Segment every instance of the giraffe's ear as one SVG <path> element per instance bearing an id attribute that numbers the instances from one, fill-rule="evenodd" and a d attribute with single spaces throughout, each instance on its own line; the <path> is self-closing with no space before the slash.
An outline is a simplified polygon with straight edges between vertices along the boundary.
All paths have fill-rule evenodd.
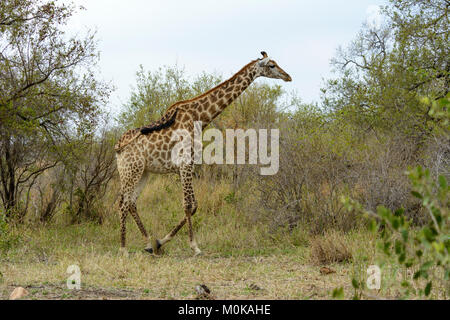
<path id="1" fill-rule="evenodd" d="M 264 51 L 262 51 L 261 54 L 263 57 L 263 58 L 267 58 L 268 56 L 266 52 Z"/>
<path id="2" fill-rule="evenodd" d="M 265 57 L 265 58 L 259 61 L 259 65 L 262 66 L 268 65 L 266 64 L 268 63 L 270 59 L 269 57 Z"/>

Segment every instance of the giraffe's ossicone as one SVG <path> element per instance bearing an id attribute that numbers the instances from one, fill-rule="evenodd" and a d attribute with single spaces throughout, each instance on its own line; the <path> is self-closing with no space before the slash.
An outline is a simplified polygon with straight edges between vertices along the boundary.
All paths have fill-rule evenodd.
<path id="1" fill-rule="evenodd" d="M 160 120 L 145 127 L 129 130 L 120 138 L 115 147 L 117 163 L 121 185 L 119 201 L 121 245 L 124 249 L 126 242 L 126 226 L 125 221 L 128 214 L 132 215 L 146 241 L 150 240 L 146 230 L 137 212 L 136 201 L 147 179 L 149 173 L 176 173 L 180 175 L 184 197 L 183 198 L 183 205 L 185 216 L 163 239 L 153 241 L 152 246 L 145 249 L 150 252 L 154 252 L 174 237 L 187 221 L 188 225 L 189 243 L 196 256 L 201 253 L 195 241 L 192 228 L 191 217 L 195 214 L 197 207 L 192 184 L 193 174 L 193 159 L 178 164 L 172 161 L 172 153 L 176 140 L 172 138 L 176 130 L 185 129 L 193 138 L 194 134 L 194 121 L 201 121 L 205 127 L 239 96 L 254 80 L 260 76 L 291 81 L 291 77 L 262 51 L 263 58 L 251 61 L 229 79 L 210 90 L 192 99 L 178 102 L 169 107 Z"/>

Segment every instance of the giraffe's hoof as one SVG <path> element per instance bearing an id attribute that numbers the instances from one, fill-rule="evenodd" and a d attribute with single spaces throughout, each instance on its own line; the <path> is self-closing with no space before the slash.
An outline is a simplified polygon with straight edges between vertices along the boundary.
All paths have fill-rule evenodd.
<path id="1" fill-rule="evenodd" d="M 203 253 L 200 249 L 197 248 L 195 251 L 194 256 L 195 257 L 201 256 Z"/>
<path id="2" fill-rule="evenodd" d="M 161 243 L 156 239 L 151 242 L 151 247 L 145 248 L 144 250 L 149 253 L 157 255 L 161 253 L 160 247 L 161 249 Z"/>

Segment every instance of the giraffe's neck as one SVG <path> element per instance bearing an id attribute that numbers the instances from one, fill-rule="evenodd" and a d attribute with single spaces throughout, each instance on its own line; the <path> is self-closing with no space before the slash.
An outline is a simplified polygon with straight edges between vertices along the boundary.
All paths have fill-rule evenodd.
<path id="1" fill-rule="evenodd" d="M 196 99 L 193 109 L 194 121 L 202 121 L 203 129 L 240 95 L 258 76 L 256 65 L 256 61 L 252 61 L 229 79 L 225 81 L 205 94 Z"/>

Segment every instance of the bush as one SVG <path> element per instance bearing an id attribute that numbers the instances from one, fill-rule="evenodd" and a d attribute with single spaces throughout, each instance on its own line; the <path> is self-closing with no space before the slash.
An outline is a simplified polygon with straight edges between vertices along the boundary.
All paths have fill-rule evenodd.
<path id="1" fill-rule="evenodd" d="M 382 258 L 380 264 L 391 263 L 393 259 L 403 268 L 414 270 L 412 279 L 405 272 L 401 284 L 403 288 L 402 297 L 408 297 L 412 296 L 429 297 L 434 287 L 445 288 L 446 294 L 450 294 L 450 258 L 449 254 L 450 246 L 450 229 L 449 200 L 450 188 L 445 177 L 441 174 L 436 181 L 431 177 L 429 170 L 418 167 L 407 172 L 413 187 L 412 195 L 420 200 L 422 205 L 429 217 L 429 223 L 418 230 L 411 229 L 411 221 L 405 215 L 404 209 L 399 209 L 394 212 L 382 206 L 378 207 L 377 213 L 364 209 L 362 205 L 355 201 L 348 199 L 342 199 L 349 211 L 355 211 L 370 218 L 370 229 L 380 237 L 378 248 Z M 364 289 L 354 278 L 352 285 L 363 293 Z"/>
<path id="2" fill-rule="evenodd" d="M 14 235 L 11 233 L 9 224 L 7 223 L 6 216 L 4 212 L 0 211 L 0 253 L 5 253 L 10 249 L 19 241 L 19 237 Z"/>
<path id="3" fill-rule="evenodd" d="M 86 220 L 102 223 L 104 218 L 105 206 L 102 201 L 105 197 L 110 182 L 116 174 L 116 167 L 115 154 L 113 146 L 117 137 L 115 132 L 109 132 L 104 128 L 99 137 L 93 137 L 88 141 L 87 148 L 82 150 L 84 153 L 79 155 L 78 162 L 70 172 L 70 192 L 69 196 L 70 198 L 68 210 L 71 216 L 71 223 L 77 223 Z"/>
<path id="4" fill-rule="evenodd" d="M 338 233 L 328 233 L 324 236 L 316 236 L 311 242 L 311 246 L 310 259 L 313 264 L 320 265 L 326 265 L 334 263 L 348 262 L 352 260 L 352 254 L 350 250 L 342 238 Z"/>

